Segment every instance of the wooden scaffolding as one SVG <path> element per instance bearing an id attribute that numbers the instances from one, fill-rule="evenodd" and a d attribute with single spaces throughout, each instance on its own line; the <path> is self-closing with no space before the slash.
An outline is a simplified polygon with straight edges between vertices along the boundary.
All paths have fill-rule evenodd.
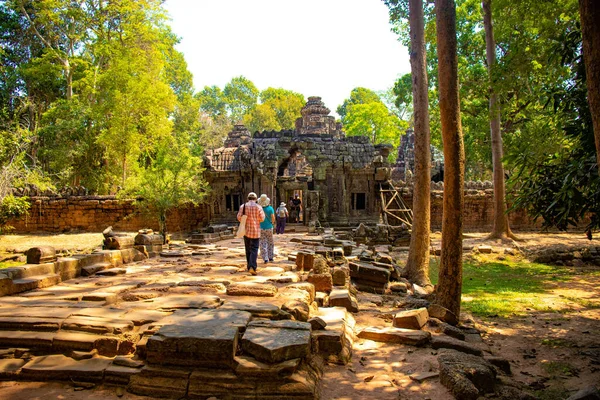
<path id="1" fill-rule="evenodd" d="M 411 209 L 407 207 L 403 200 L 400 192 L 393 184 L 390 180 L 379 183 L 379 189 L 382 208 L 382 218 L 384 223 L 390 226 L 399 227 L 404 224 L 408 230 L 412 229 L 413 217 L 413 213 Z"/>

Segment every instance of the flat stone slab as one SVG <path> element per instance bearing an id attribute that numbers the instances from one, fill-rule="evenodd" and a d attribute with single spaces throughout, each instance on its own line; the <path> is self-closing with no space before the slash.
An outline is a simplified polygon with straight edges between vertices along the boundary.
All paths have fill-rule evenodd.
<path id="1" fill-rule="evenodd" d="M 58 351 L 72 350 L 85 351 L 90 351 L 96 349 L 100 354 L 108 356 L 113 356 L 117 353 L 120 341 L 117 337 L 80 332 L 64 331 L 59 331 L 54 337 L 53 344 L 53 348 Z"/>
<path id="2" fill-rule="evenodd" d="M 152 323 L 160 320 L 170 315 L 170 312 L 166 312 L 151 310 L 132 310 L 123 315 L 124 319 L 132 321 L 135 326 L 140 326 L 146 324 Z"/>
<path id="3" fill-rule="evenodd" d="M 186 396 L 190 373 L 190 369 L 184 369 L 160 366 L 156 367 L 150 366 L 145 366 L 140 373 L 131 376 L 128 391 L 140 395 L 144 395 L 154 397 L 159 397 L 180 399 Z"/>
<path id="4" fill-rule="evenodd" d="M 410 379 L 420 383 L 428 379 L 434 378 L 439 376 L 439 372 L 419 372 L 421 373 L 416 373 L 409 375 Z"/>
<path id="5" fill-rule="evenodd" d="M 247 312 L 231 310 L 208 310 L 195 313 L 183 313 L 166 318 L 167 324 L 161 327 L 157 333 L 149 338 L 146 346 L 147 362 L 162 365 L 176 365 L 225 368 L 233 365 L 233 358 L 236 352 L 240 329 L 248 324 L 251 318 L 251 314 Z"/>
<path id="6" fill-rule="evenodd" d="M 15 379 L 17 375 L 18 375 L 20 371 L 22 366 L 25 365 L 26 361 L 21 359 L 0 359 L 0 379 Z"/>
<path id="7" fill-rule="evenodd" d="M 443 336 L 433 336 L 431 342 L 432 347 L 435 349 L 442 349 L 440 348 L 456 350 L 461 352 L 478 356 L 483 356 L 483 351 L 479 348 L 466 342 L 449 337 Z"/>
<path id="8" fill-rule="evenodd" d="M 117 302 L 117 296 L 115 293 L 106 291 L 95 291 L 81 295 L 81 301 L 103 302 L 105 304 L 111 304 Z"/>
<path id="9" fill-rule="evenodd" d="M 268 377 L 284 375 L 290 375 L 296 371 L 302 359 L 298 358 L 284 361 L 280 363 L 270 364 L 261 362 L 252 357 L 246 356 L 237 356 L 234 360 L 236 364 L 235 369 L 236 374 L 242 376 L 264 377 Z"/>
<path id="10" fill-rule="evenodd" d="M 61 326 L 63 319 L 40 317 L 0 316 L 0 329 L 13 330 L 43 331 L 57 331 Z"/>
<path id="11" fill-rule="evenodd" d="M 359 332 L 358 337 L 361 338 L 381 342 L 404 344 L 418 346 L 424 345 L 430 341 L 431 335 L 429 332 L 423 331 L 389 327 L 382 327 L 380 328 L 370 327 Z"/>
<path id="12" fill-rule="evenodd" d="M 222 303 L 220 297 L 213 295 L 179 295 L 175 296 L 168 296 L 156 298 L 153 302 L 154 308 L 166 310 L 181 309 L 213 309 L 219 307 Z"/>
<path id="13" fill-rule="evenodd" d="M 129 382 L 132 376 L 136 375 L 141 373 L 141 368 L 124 366 L 112 364 L 104 370 L 104 383 L 118 385 L 127 385 Z"/>
<path id="14" fill-rule="evenodd" d="M 0 331 L 0 347 L 12 347 L 35 348 L 47 348 L 51 347 L 56 333 L 52 332 L 42 332 L 20 331 Z"/>
<path id="15" fill-rule="evenodd" d="M 64 320 L 62 328 L 67 330 L 88 332 L 102 334 L 121 334 L 133 330 L 134 326 L 133 322 L 131 321 L 119 319 L 111 319 L 88 316 L 72 316 Z"/>
<path id="16" fill-rule="evenodd" d="M 227 288 L 227 295 L 234 296 L 242 296 L 265 297 L 274 297 L 277 292 L 277 287 L 271 284 L 250 282 L 248 283 L 234 283 L 230 284 Z"/>
<path id="17" fill-rule="evenodd" d="M 310 351 L 310 330 L 304 329 L 292 329 L 269 327 L 249 326 L 244 334 L 242 338 L 242 349 L 260 361 L 268 363 L 276 363 L 297 358 L 302 358 L 308 355 Z"/>
<path id="18" fill-rule="evenodd" d="M 127 268 L 110 268 L 112 269 L 101 270 L 103 271 L 99 271 L 94 275 L 99 276 L 112 276 L 123 275 L 127 273 Z"/>
<path id="19" fill-rule="evenodd" d="M 251 313 L 253 317 L 260 318 L 266 318 L 276 320 L 291 319 L 291 315 L 281 310 L 279 306 L 272 304 L 256 302 L 249 302 L 233 300 L 226 300 L 223 305 L 218 309 L 223 310 L 234 310 L 245 311 Z"/>
<path id="20" fill-rule="evenodd" d="M 104 372 L 109 366 L 112 361 L 108 358 L 99 357 L 78 361 L 63 355 L 50 355 L 35 358 L 23 366 L 21 370 L 21 376 L 26 379 L 35 380 L 79 380 L 87 382 L 98 382 L 102 381 Z"/>
<path id="21" fill-rule="evenodd" d="M 290 320 L 281 320 L 277 321 L 267 320 L 252 320 L 248 325 L 248 327 L 254 327 L 277 328 L 289 329 L 306 330 L 311 330 L 311 324 L 307 322 L 294 321 Z"/>
<path id="22" fill-rule="evenodd" d="M 398 328 L 413 329 L 418 330 L 422 328 L 428 320 L 429 316 L 426 308 L 421 308 L 417 309 L 402 311 L 395 314 L 393 320 L 393 326 Z"/>

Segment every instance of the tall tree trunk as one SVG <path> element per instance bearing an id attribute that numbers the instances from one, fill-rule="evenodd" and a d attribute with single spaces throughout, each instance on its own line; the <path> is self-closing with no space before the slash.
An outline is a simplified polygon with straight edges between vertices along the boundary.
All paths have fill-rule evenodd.
<path id="1" fill-rule="evenodd" d="M 598 171 L 600 175 L 600 1 L 596 0 L 579 0 L 579 6 L 581 25 L 583 48 L 583 55 L 585 64 L 588 94 L 588 101 L 593 123 L 593 127 L 597 155 Z"/>
<path id="2" fill-rule="evenodd" d="M 443 207 L 441 261 L 438 284 L 436 293 L 437 303 L 453 312 L 458 318 L 460 314 L 460 307 L 462 284 L 462 215 L 464 207 L 464 171 L 465 157 L 460 114 L 457 63 L 456 16 L 455 4 L 453 0 L 435 0 L 439 70 L 439 92 L 440 114 L 445 163 Z"/>
<path id="3" fill-rule="evenodd" d="M 496 56 L 496 45 L 493 31 L 492 6 L 492 0 L 482 0 L 486 48 L 486 54 L 488 73 L 490 81 L 489 97 L 489 108 L 492 152 L 493 170 L 494 198 L 494 214 L 493 229 L 488 238 L 497 238 L 514 237 L 510 229 L 508 218 L 506 211 L 506 203 L 504 170 L 502 162 L 503 154 L 503 144 L 500 121 L 500 109 L 497 99 L 497 95 L 493 83 L 493 72 Z"/>
<path id="4" fill-rule="evenodd" d="M 415 167 L 413 198 L 413 211 L 414 215 L 409 252 L 406 267 L 408 278 L 419 285 L 426 286 L 431 284 L 429 277 L 430 216 L 430 171 L 431 167 L 430 150 L 430 132 L 428 106 L 428 80 L 426 66 L 426 57 L 424 31 L 424 17 L 422 0 L 409 0 L 410 40 L 410 54 L 414 115 L 414 127 L 415 141 L 414 145 Z"/>
<path id="5" fill-rule="evenodd" d="M 68 58 L 63 59 L 63 67 L 65 72 L 66 84 L 66 97 L 67 101 L 72 99 L 73 91 L 73 71 L 70 65 Z"/>

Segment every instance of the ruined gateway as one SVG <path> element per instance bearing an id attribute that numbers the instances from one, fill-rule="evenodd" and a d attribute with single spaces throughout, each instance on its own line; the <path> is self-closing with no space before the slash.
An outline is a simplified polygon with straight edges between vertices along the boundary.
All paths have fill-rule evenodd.
<path id="1" fill-rule="evenodd" d="M 366 137 L 347 137 L 319 97 L 310 97 L 301 111 L 302 117 L 297 119 L 295 129 L 275 132 L 257 132 L 252 136 L 243 125 L 237 124 L 229 134 L 223 147 L 208 151 L 205 156 L 206 178 L 212 189 L 209 200 L 211 224 L 230 223 L 235 221 L 238 208 L 245 200 L 247 193 L 268 194 L 275 209 L 281 202 L 287 202 L 297 193 L 302 201 L 302 221 L 305 225 L 346 226 L 357 226 L 360 222 L 376 223 L 380 220 L 381 204 L 378 191 L 380 183 L 387 182 L 390 176 L 390 168 L 387 158 L 392 149 L 392 145 L 382 144 L 375 145 Z"/>

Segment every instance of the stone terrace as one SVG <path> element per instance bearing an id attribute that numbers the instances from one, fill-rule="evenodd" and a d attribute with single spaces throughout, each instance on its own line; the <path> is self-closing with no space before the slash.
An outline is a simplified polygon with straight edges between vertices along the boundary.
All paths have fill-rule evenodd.
<path id="1" fill-rule="evenodd" d="M 351 361 L 355 341 L 380 342 L 398 347 L 431 346 L 435 349 L 452 349 L 479 357 L 491 375 L 497 372 L 481 356 L 488 347 L 479 342 L 477 330 L 454 328 L 453 316 L 429 304 L 420 294 L 423 290 L 399 277 L 400 269 L 386 252 L 387 246 L 369 249 L 329 233 L 322 236 L 309 236 L 301 232 L 276 237 L 277 256 L 274 263 L 259 264 L 259 276 L 249 276 L 246 271 L 243 244 L 238 238 L 207 245 L 180 245 L 161 252 L 159 257 L 108 265 L 87 277 L 77 276 L 56 284 L 0 298 L 0 379 L 37 381 L 58 380 L 82 387 L 98 384 L 118 385 L 135 394 L 169 398 L 296 399 L 318 399 L 323 388 L 320 382 L 327 365 L 345 365 Z M 356 333 L 354 313 L 374 314 L 379 322 Z M 483 393 L 492 389 L 467 385 L 472 393 Z M 375 293 L 357 292 L 355 285 Z M 422 379 L 435 379 L 438 374 L 433 373 Z"/>

